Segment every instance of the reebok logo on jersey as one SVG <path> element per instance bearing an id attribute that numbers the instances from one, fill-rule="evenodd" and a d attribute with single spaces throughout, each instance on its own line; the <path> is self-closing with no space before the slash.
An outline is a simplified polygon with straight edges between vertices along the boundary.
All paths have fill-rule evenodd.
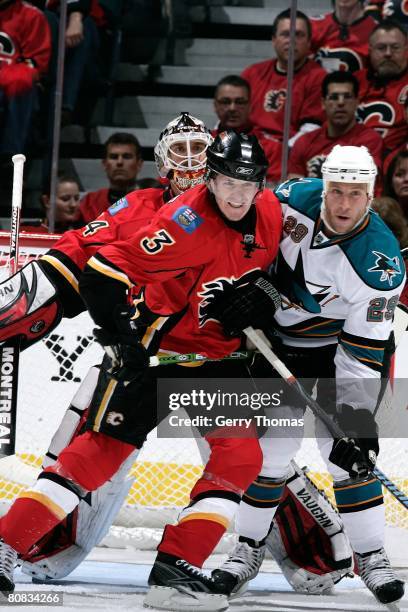
<path id="1" fill-rule="evenodd" d="M 370 272 L 380 272 L 381 274 L 380 281 L 388 281 L 389 285 L 392 286 L 394 277 L 401 274 L 401 270 L 399 261 L 398 256 L 392 258 L 380 252 L 376 251 L 371 251 L 377 258 L 374 266 L 367 270 Z"/>
<path id="2" fill-rule="evenodd" d="M 190 234 L 192 233 L 202 224 L 203 220 L 197 213 L 187 206 L 182 206 L 176 210 L 172 217 L 172 221 L 173 220 L 185 231 Z"/>
<path id="3" fill-rule="evenodd" d="M 111 216 L 114 216 L 123 209 L 128 207 L 128 202 L 125 196 L 116 202 L 108 208 L 108 211 Z"/>

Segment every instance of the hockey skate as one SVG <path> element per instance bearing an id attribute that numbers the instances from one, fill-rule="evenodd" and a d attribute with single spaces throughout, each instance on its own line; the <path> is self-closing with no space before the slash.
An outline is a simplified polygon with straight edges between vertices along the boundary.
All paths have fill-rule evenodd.
<path id="1" fill-rule="evenodd" d="M 387 555 L 383 547 L 381 549 L 367 553 L 361 554 L 356 553 L 356 557 L 359 574 L 361 578 L 367 587 L 374 595 L 379 602 L 383 604 L 390 604 L 399 600 L 404 594 L 404 582 L 397 577 L 391 566 Z"/>
<path id="2" fill-rule="evenodd" d="M 256 546 L 254 541 L 240 536 L 238 543 L 222 566 L 212 572 L 212 577 L 217 584 L 232 598 L 239 596 L 246 591 L 249 581 L 257 575 L 264 559 L 266 548 L 264 544 L 260 543 Z"/>
<path id="3" fill-rule="evenodd" d="M 17 562 L 17 553 L 11 546 L 7 545 L 4 541 L 0 540 L 0 591 L 4 593 L 9 593 L 14 591 L 15 584 L 13 580 L 14 568 Z"/>
<path id="4" fill-rule="evenodd" d="M 213 579 L 208 577 L 197 568 L 186 561 L 165 553 L 159 552 L 152 569 L 148 581 L 150 588 L 145 598 L 144 605 L 155 609 L 171 611 L 214 612 L 228 610 L 228 600 L 227 596 L 220 586 L 216 584 Z"/>

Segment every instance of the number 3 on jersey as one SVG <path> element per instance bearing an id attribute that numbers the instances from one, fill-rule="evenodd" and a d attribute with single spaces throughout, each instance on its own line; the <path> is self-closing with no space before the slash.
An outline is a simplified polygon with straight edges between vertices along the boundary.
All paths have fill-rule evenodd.
<path id="1" fill-rule="evenodd" d="M 159 230 L 151 237 L 145 237 L 141 239 L 140 244 L 142 248 L 146 253 L 151 254 L 155 254 L 161 251 L 164 246 L 169 246 L 175 243 L 175 240 L 164 230 Z"/>

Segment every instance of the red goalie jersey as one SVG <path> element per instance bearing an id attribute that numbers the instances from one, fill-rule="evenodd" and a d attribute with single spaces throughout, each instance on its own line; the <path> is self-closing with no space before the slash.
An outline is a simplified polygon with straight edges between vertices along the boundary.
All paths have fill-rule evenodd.
<path id="1" fill-rule="evenodd" d="M 315 55 L 315 59 L 329 72 L 340 70 L 347 70 L 354 72 L 367 66 L 368 55 L 368 39 L 377 23 L 369 14 L 349 25 L 343 25 L 338 22 L 334 13 L 330 13 L 320 18 L 312 18 L 312 50 Z"/>

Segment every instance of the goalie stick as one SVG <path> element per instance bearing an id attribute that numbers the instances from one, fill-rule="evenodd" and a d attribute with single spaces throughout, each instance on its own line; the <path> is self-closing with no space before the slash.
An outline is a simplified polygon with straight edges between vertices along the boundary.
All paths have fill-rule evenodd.
<path id="1" fill-rule="evenodd" d="M 309 407 L 317 418 L 319 418 L 326 426 L 333 438 L 342 438 L 346 436 L 338 425 L 305 390 L 303 386 L 252 327 L 249 327 L 244 330 L 245 335 L 251 340 L 258 350 L 287 383 L 293 388 Z M 408 509 L 408 497 L 377 467 L 371 472 L 381 483 L 405 509 Z"/>
<path id="2" fill-rule="evenodd" d="M 0 451 L 0 457 L 13 455 L 15 451 L 17 408 L 18 373 L 19 368 L 20 338 L 16 337 L 2 344 L 0 352 Z M 9 268 L 11 277 L 18 271 L 19 239 L 20 217 L 22 201 L 23 177 L 24 164 L 26 159 L 24 155 L 20 154 L 11 157 L 14 166 L 13 173 L 12 208 L 10 239 Z"/>

